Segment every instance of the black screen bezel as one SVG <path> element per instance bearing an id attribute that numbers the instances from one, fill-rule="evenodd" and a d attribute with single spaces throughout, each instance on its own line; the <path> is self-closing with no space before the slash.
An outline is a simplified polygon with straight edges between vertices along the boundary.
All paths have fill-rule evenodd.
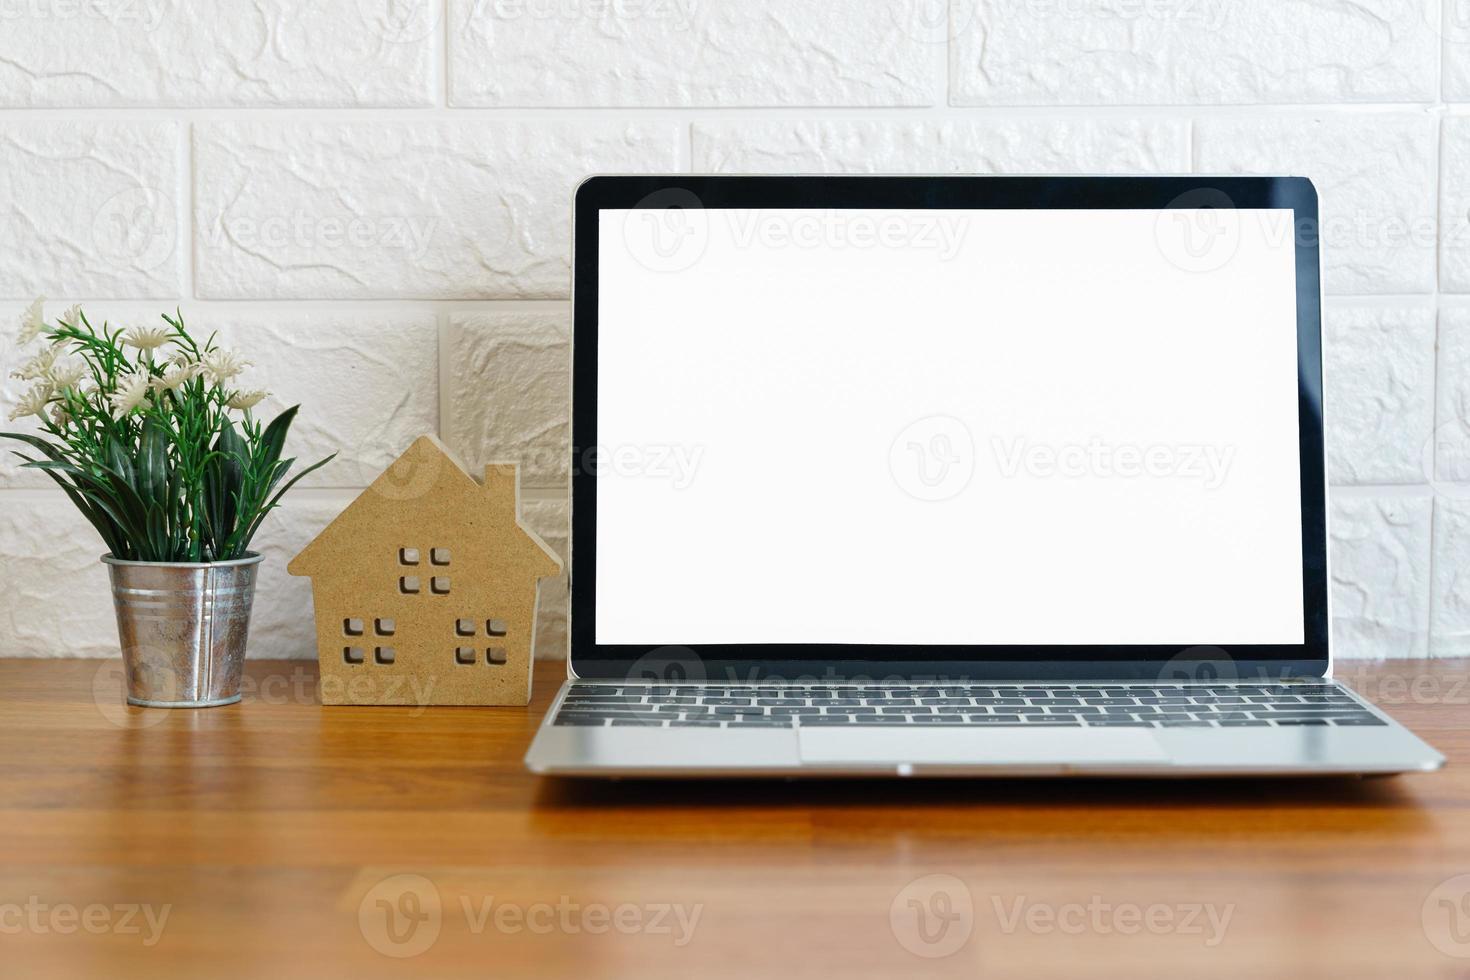
<path id="1" fill-rule="evenodd" d="M 707 677 L 819 677 L 828 678 L 925 677 L 1113 679 L 1158 677 L 1161 665 L 1185 660 L 1203 676 L 1323 676 L 1330 664 L 1325 476 L 1322 410 L 1321 317 L 1317 195 L 1309 179 L 1299 177 L 726 176 L 591 176 L 578 187 L 573 205 L 572 498 L 571 552 L 577 559 L 571 582 L 571 670 L 577 677 L 624 678 L 660 646 L 596 643 L 596 477 L 588 468 L 578 466 L 582 448 L 599 446 L 597 429 L 598 249 L 599 210 L 663 206 L 692 194 L 704 208 L 1149 209 L 1202 206 L 1293 210 L 1295 233 L 1304 643 L 1213 646 L 1207 636 L 1194 645 L 1088 645 L 702 644 L 679 648 L 679 658 L 694 659 Z"/>

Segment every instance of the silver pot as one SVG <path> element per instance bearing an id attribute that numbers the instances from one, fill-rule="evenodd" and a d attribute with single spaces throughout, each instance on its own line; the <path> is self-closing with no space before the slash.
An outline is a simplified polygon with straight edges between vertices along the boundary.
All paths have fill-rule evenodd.
<path id="1" fill-rule="evenodd" d="M 213 563 L 157 563 L 120 560 L 106 554 L 101 559 L 109 568 L 125 672 L 128 702 L 140 706 L 194 708 L 230 704 L 240 701 L 240 685 L 260 554 L 249 553 L 242 559 Z"/>

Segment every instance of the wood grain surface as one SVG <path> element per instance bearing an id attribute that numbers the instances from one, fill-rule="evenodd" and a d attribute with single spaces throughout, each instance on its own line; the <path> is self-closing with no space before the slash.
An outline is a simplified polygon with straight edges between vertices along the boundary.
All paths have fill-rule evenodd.
<path id="1" fill-rule="evenodd" d="M 243 704 L 196 712 L 124 708 L 118 662 L 14 660 L 0 664 L 0 977 L 371 977 L 413 973 L 438 977 L 1027 976 L 1470 977 L 1470 661 L 1350 663 L 1340 674 L 1450 757 L 1442 773 L 1398 777 L 1223 781 L 572 782 L 532 777 L 520 761 L 565 666 L 541 662 L 531 708 L 324 708 L 316 702 L 314 663 L 251 662 Z"/>

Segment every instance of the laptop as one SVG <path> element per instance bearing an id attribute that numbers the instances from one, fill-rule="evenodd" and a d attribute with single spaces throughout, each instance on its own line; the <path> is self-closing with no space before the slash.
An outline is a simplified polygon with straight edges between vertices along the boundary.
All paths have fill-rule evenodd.
<path id="1" fill-rule="evenodd" d="M 1439 768 L 1444 757 L 1331 675 L 1317 194 L 1303 177 L 668 176 L 593 176 L 575 192 L 570 670 L 525 758 L 533 772 L 577 776 L 1113 776 L 1382 774 Z"/>

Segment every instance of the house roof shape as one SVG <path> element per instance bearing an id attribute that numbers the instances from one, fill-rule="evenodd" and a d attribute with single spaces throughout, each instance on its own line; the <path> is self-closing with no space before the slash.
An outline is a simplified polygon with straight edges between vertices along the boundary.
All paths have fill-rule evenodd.
<path id="1" fill-rule="evenodd" d="M 345 570 L 341 557 L 361 549 L 365 536 L 359 528 L 390 522 L 395 526 L 412 522 L 415 515 L 441 522 L 479 524 L 481 533 L 517 532 L 505 545 L 510 546 L 518 536 L 525 544 L 517 550 L 528 575 L 536 579 L 559 574 L 562 563 L 542 538 L 521 522 L 519 472 L 514 463 L 489 463 L 485 467 L 483 484 L 474 478 L 460 458 L 433 435 L 420 436 L 302 550 L 286 566 L 291 575 L 314 576 L 340 571 L 345 576 L 355 573 Z"/>

